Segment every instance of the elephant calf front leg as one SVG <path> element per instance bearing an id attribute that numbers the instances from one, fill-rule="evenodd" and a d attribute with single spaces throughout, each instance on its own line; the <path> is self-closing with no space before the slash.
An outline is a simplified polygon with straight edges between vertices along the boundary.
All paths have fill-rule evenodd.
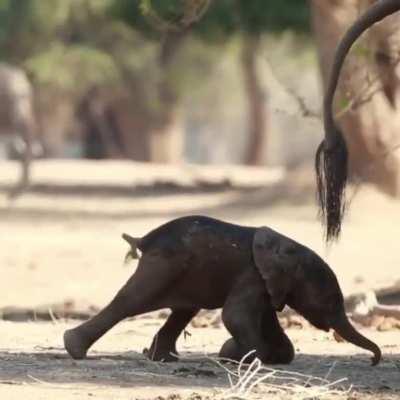
<path id="1" fill-rule="evenodd" d="M 265 324 L 263 324 L 261 333 L 264 341 L 265 348 L 268 349 L 268 356 L 262 361 L 271 364 L 288 364 L 293 360 L 295 353 L 293 345 L 281 327 L 274 311 L 264 313 L 263 320 Z M 249 354 L 253 348 L 241 346 L 232 336 L 223 345 L 219 353 L 219 357 L 236 361 L 240 361 L 246 356 L 246 361 L 251 362 L 256 356 L 256 354 Z"/>
<path id="2" fill-rule="evenodd" d="M 155 336 L 149 350 L 145 349 L 144 352 L 151 360 L 168 362 L 177 360 L 176 342 L 179 336 L 193 317 L 198 313 L 199 309 L 174 309 L 168 319 Z"/>
<path id="3" fill-rule="evenodd" d="M 222 316 L 224 324 L 232 336 L 222 347 L 219 356 L 239 361 L 252 350 L 256 351 L 247 358 L 248 363 L 256 357 L 260 359 L 263 363 L 271 364 L 284 363 L 290 363 L 294 357 L 294 351 L 293 346 L 281 327 L 275 312 L 272 308 L 262 280 L 256 276 L 252 275 L 250 271 L 247 275 L 242 277 L 231 293 L 227 301 L 224 306 Z"/>

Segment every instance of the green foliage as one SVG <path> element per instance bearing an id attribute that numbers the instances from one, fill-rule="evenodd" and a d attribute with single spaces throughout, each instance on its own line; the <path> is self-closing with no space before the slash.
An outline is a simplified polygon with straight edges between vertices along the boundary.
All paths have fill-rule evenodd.
<path id="1" fill-rule="evenodd" d="M 350 105 L 350 100 L 351 99 L 342 97 L 337 102 L 338 112 L 344 112 Z"/>
<path id="2" fill-rule="evenodd" d="M 32 54 L 39 50 L 41 46 L 49 40 L 59 28 L 61 28 L 68 18 L 71 7 L 76 4 L 76 0 L 55 1 L 53 0 L 3 0 L 0 9 L 0 46 L 4 57 L 15 59 Z"/>
<path id="3" fill-rule="evenodd" d="M 152 18 L 156 16 L 163 20 L 168 21 L 173 24 L 174 23 L 179 23 L 179 20 L 182 16 L 184 10 L 185 2 L 184 0 L 171 0 L 167 1 L 163 0 L 142 0 L 140 6 L 141 13 L 146 17 Z"/>
<path id="4" fill-rule="evenodd" d="M 278 32 L 284 30 L 289 30 L 300 32 L 309 32 L 309 8 L 307 0 L 270 0 L 264 3 L 262 0 L 252 1 L 253 9 L 251 14 L 245 12 L 246 6 L 244 0 L 241 0 L 241 11 L 246 18 L 248 30 L 251 30 L 251 26 L 255 24 L 257 31 L 263 31 Z"/>
<path id="5" fill-rule="evenodd" d="M 99 40 L 105 36 L 111 36 L 110 28 L 115 26 L 112 20 L 110 24 L 104 23 L 107 18 L 106 14 L 113 0 L 0 0 L 0 21 L 5 23 L 1 25 L 0 34 L 0 46 L 2 50 L 1 56 L 6 60 L 20 65 L 29 71 L 38 84 L 57 87 L 62 90 L 81 92 L 94 84 L 108 84 L 119 80 L 119 72 L 116 63 L 109 51 Z"/>
<path id="6" fill-rule="evenodd" d="M 132 80 L 146 75 L 146 79 L 139 78 L 147 87 L 146 92 L 151 99 L 161 73 L 166 73 L 178 90 L 184 92 L 186 86 L 195 86 L 201 73 L 208 70 L 213 61 L 203 57 L 208 51 L 212 54 L 212 43 L 228 43 L 242 33 L 251 34 L 280 31 L 286 28 L 307 33 L 308 25 L 308 9 L 306 0 L 213 0 L 204 16 L 202 12 L 208 4 L 208 0 L 0 0 L 0 57 L 22 66 L 28 70 L 39 84 L 55 86 L 64 90 L 79 92 L 94 84 L 105 85 L 123 80 Z M 196 47 L 185 53 L 190 55 L 183 61 L 177 53 L 176 62 L 166 71 L 158 71 L 157 59 L 162 37 L 168 29 L 180 29 L 186 15 L 198 12 L 202 17 L 190 30 L 192 36 L 201 38 L 208 47 L 207 51 L 201 45 L 202 58 L 196 55 Z M 217 59 L 219 50 L 210 58 Z M 191 40 L 191 47 L 196 41 Z"/>
<path id="7" fill-rule="evenodd" d="M 231 35 L 242 32 L 253 34 L 259 34 L 265 32 L 277 32 L 288 29 L 305 33 L 309 33 L 309 8 L 307 0 L 212 0 L 206 12 L 198 22 L 192 26 L 193 31 L 207 41 L 214 41 L 225 40 Z M 110 9 L 112 15 L 145 34 L 157 38 L 159 33 L 172 28 L 180 29 L 183 17 L 190 9 L 190 3 L 197 4 L 199 0 L 115 0 Z M 209 4 L 203 0 L 202 4 Z"/>
<path id="8" fill-rule="evenodd" d="M 231 34 L 237 31 L 243 31 L 256 34 L 273 31 L 274 32 L 289 29 L 304 32 L 309 32 L 309 9 L 307 0 L 215 0 L 210 3 L 210 6 L 203 18 L 198 22 L 198 27 L 203 30 L 210 29 L 216 29 L 220 33 Z M 177 24 L 185 13 L 189 9 L 191 4 L 198 4 L 197 0 L 142 0 L 141 4 L 141 8 L 143 15 L 148 16 L 158 15 L 163 21 L 168 21 L 172 24 Z"/>
<path id="9" fill-rule="evenodd" d="M 82 45 L 75 45 L 67 46 L 56 42 L 45 51 L 27 60 L 25 64 L 26 69 L 34 76 L 37 83 L 41 85 L 50 86 L 55 86 L 59 89 L 77 94 L 81 94 L 94 85 L 104 85 L 117 83 L 119 79 L 119 73 L 118 68 L 112 56 L 102 51 Z"/>
<path id="10" fill-rule="evenodd" d="M 146 16 L 151 12 L 149 8 L 151 5 L 148 1 L 130 0 L 115 0 L 109 7 L 107 12 L 109 16 L 112 20 L 116 20 L 121 22 L 134 29 L 142 33 L 151 37 L 158 34 L 152 26 Z"/>

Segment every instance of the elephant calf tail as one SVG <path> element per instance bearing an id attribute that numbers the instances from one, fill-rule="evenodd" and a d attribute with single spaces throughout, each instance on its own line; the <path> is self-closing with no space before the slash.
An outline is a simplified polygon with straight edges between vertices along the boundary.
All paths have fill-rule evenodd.
<path id="1" fill-rule="evenodd" d="M 140 242 L 141 238 L 135 238 L 123 232 L 122 237 L 130 246 L 131 247 L 125 257 L 125 263 L 126 263 L 131 259 L 139 259 L 138 247 Z"/>

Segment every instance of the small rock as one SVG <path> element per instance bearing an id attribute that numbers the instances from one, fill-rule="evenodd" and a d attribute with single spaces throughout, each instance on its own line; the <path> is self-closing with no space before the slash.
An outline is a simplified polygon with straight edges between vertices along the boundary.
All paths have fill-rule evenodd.
<path id="1" fill-rule="evenodd" d="M 379 325 L 380 326 L 384 323 L 385 319 L 385 317 L 384 316 L 380 316 L 374 315 L 376 316 L 372 316 L 370 323 L 370 326 L 374 327 L 379 329 Z"/>
<path id="2" fill-rule="evenodd" d="M 380 325 L 378 327 L 377 325 L 377 330 L 383 332 L 391 330 L 394 328 L 395 324 L 396 321 L 392 318 L 384 318 L 384 319 Z"/>

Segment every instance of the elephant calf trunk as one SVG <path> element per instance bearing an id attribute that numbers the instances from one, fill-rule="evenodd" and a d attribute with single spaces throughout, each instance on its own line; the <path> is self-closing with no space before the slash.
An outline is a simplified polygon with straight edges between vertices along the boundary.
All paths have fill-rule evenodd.
<path id="1" fill-rule="evenodd" d="M 370 351 L 375 355 L 372 358 L 372 365 L 375 366 L 380 362 L 382 354 L 380 348 L 376 344 L 365 337 L 357 331 L 349 321 L 344 312 L 343 314 L 336 322 L 332 324 L 332 327 L 335 331 L 338 334 L 345 340 L 355 345 Z"/>

